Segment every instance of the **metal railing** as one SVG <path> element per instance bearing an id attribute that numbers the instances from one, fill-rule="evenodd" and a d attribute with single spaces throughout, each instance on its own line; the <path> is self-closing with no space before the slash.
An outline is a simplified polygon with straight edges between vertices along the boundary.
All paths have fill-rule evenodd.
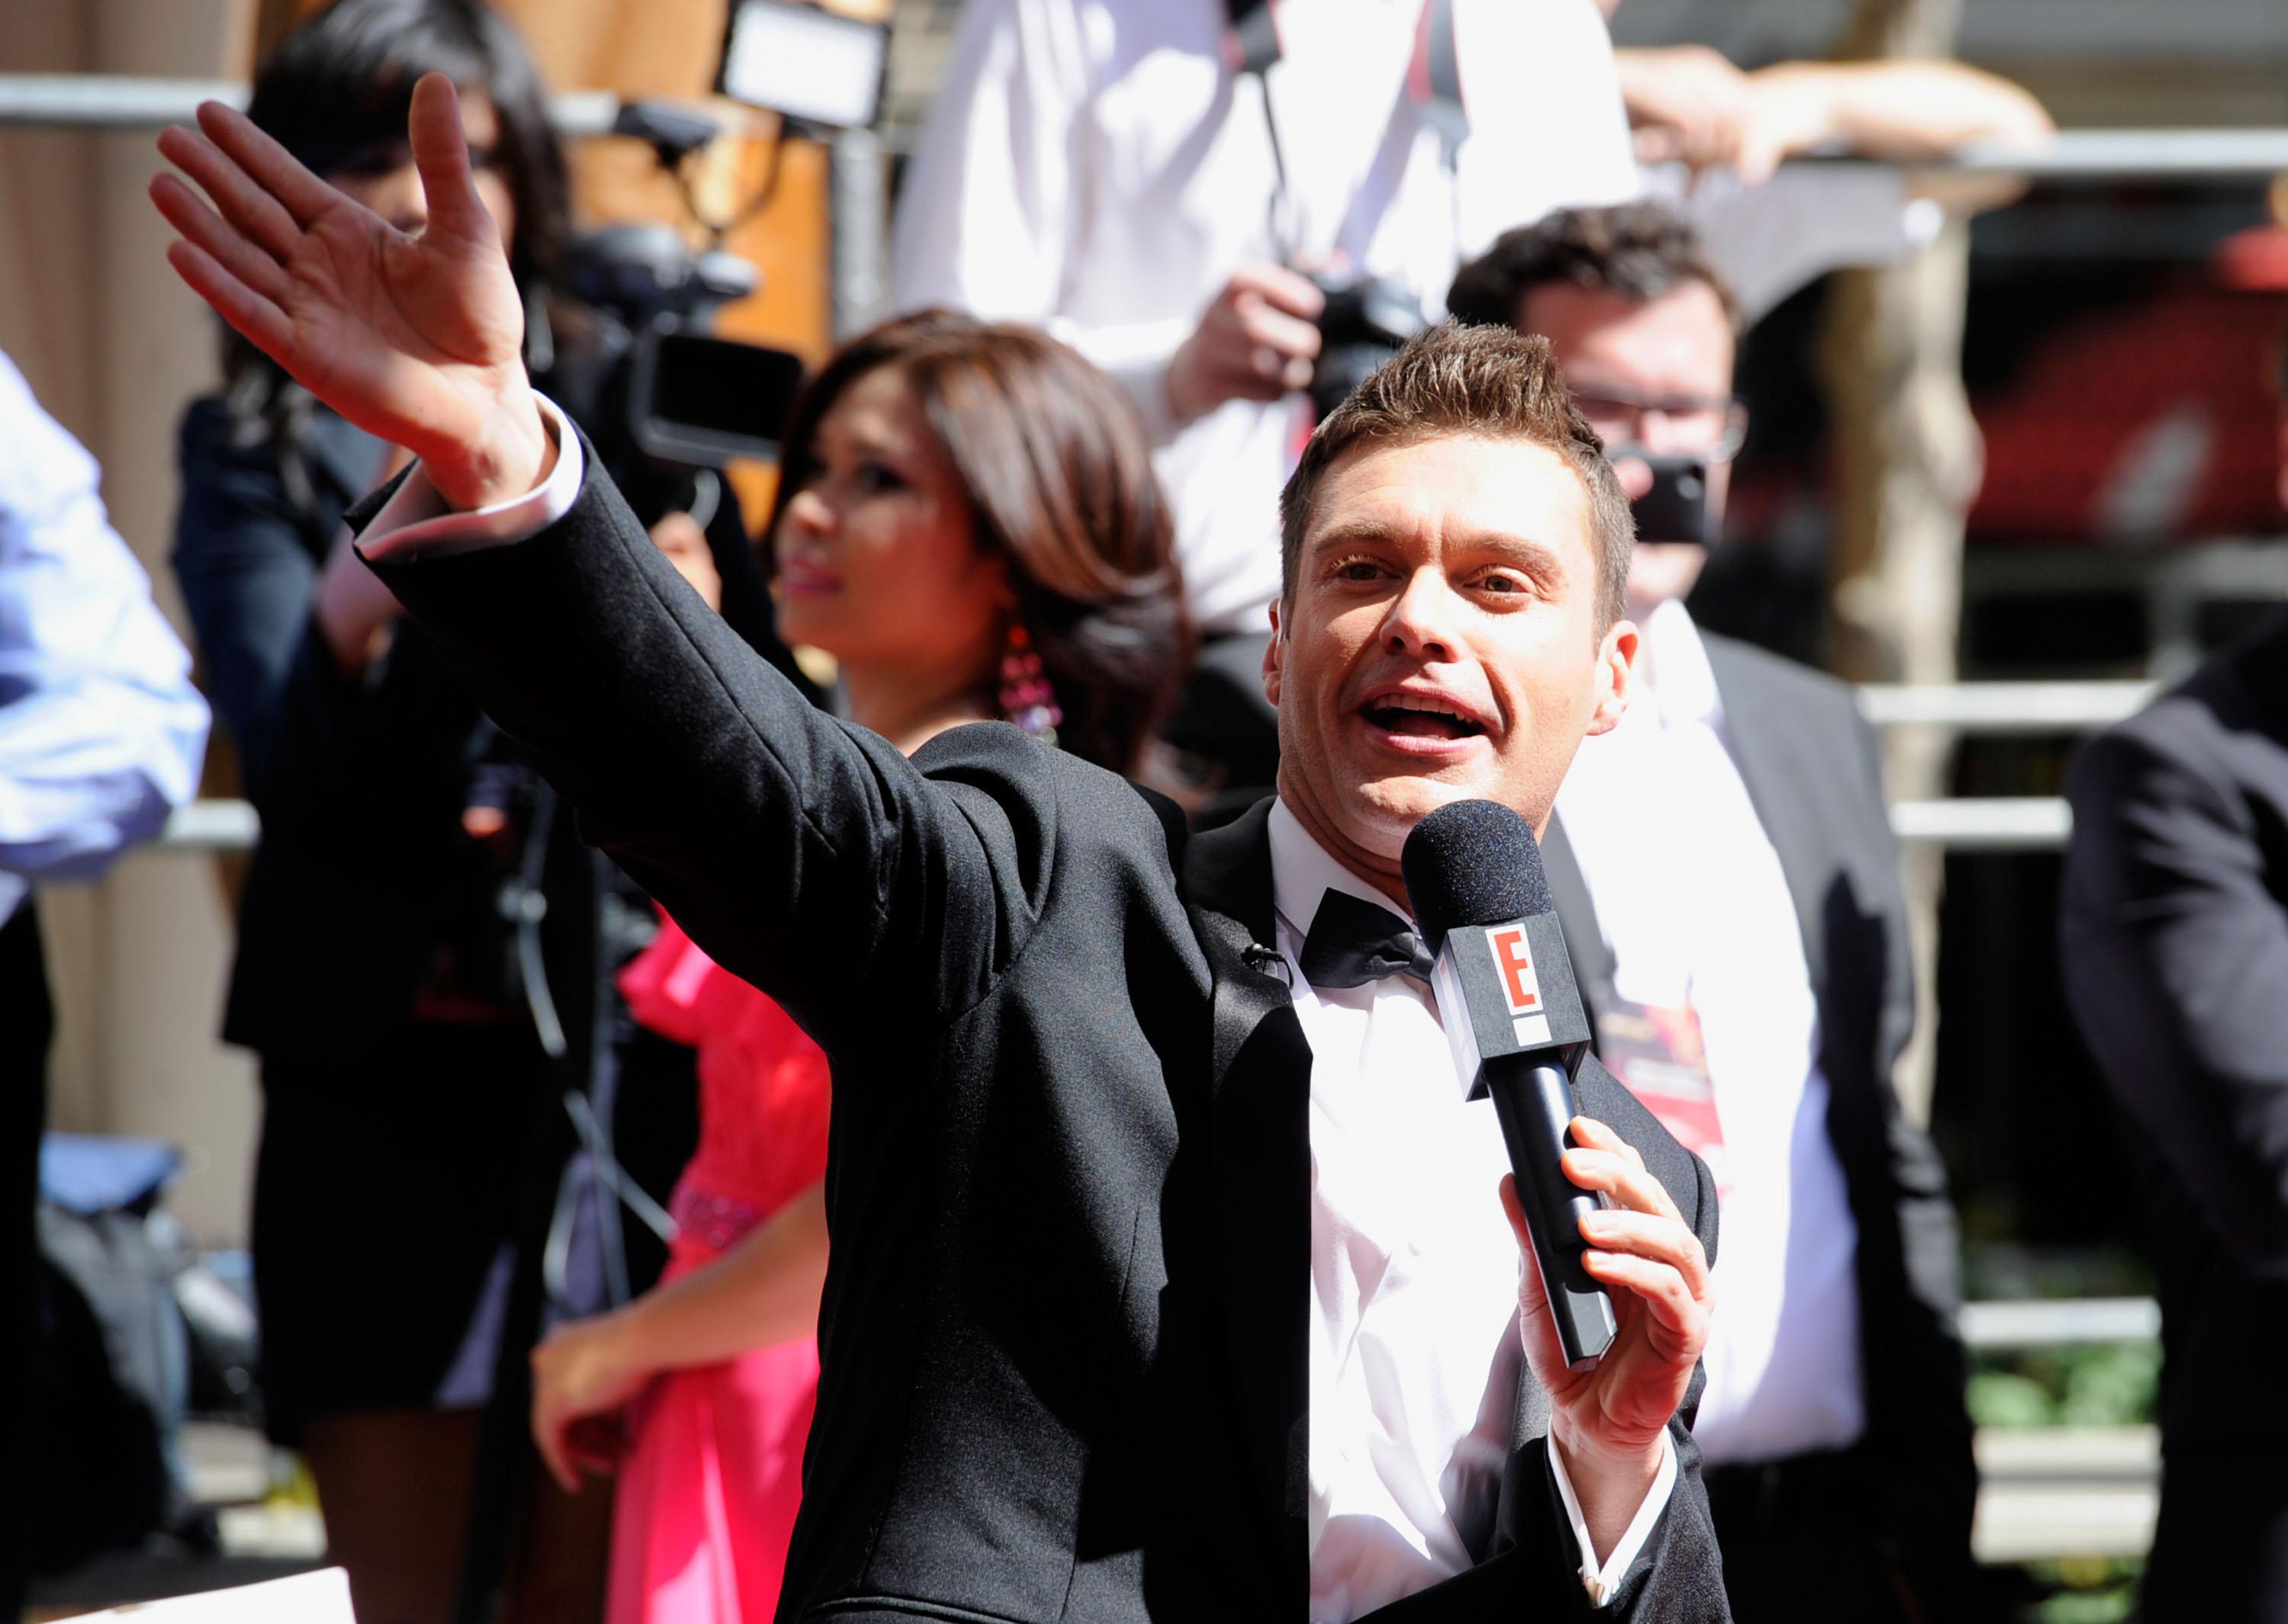
<path id="1" fill-rule="evenodd" d="M 243 108 L 250 88 L 242 81 L 80 74 L 0 74 L 0 126 L 131 131 L 191 122 L 201 101 L 214 100 Z M 560 134 L 574 139 L 609 133 L 622 100 L 610 91 L 560 92 L 551 99 L 552 118 Z"/>
<path id="2" fill-rule="evenodd" d="M 1976 142 L 1943 159 L 1917 163 L 1914 168 L 2059 180 L 2259 178 L 2288 171 L 2288 128 L 2070 130 L 2035 147 Z M 143 129 L 190 119 L 198 101 L 210 99 L 242 106 L 249 88 L 239 81 L 99 75 L 0 74 L 0 125 L 122 130 Z M 568 138 L 608 132 L 619 102 L 609 91 L 559 94 L 552 102 L 557 127 Z M 1866 161 L 1837 158 L 1803 160 L 1833 166 Z"/>
<path id="3" fill-rule="evenodd" d="M 2087 731 L 2124 718 L 2149 701 L 2158 685 L 2144 682 L 2026 682 L 1915 685 L 1866 685 L 1858 691 L 1863 711 L 1876 726 L 1936 725 L 1967 734 L 2027 735 Z M 2061 850 L 2070 831 L 2070 812 L 2063 799 L 2050 797 L 1984 797 L 1901 802 L 1891 807 L 1892 828 L 1902 843 L 1963 851 L 2003 852 Z M 244 802 L 207 800 L 179 811 L 155 844 L 163 850 L 196 852 L 250 850 L 258 835 L 258 818 Z"/>
<path id="4" fill-rule="evenodd" d="M 1905 685 L 1865 685 L 1856 690 L 1860 709 L 1875 726 L 1932 725 L 1958 733 L 1990 735 L 2026 735 L 2085 731 L 2122 720 L 2147 704 L 2161 691 L 2161 684 L 2145 681 L 2014 681 Z"/>

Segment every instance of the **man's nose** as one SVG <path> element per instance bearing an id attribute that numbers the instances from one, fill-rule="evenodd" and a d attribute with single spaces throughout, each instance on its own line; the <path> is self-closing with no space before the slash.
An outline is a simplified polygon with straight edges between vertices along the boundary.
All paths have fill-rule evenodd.
<path id="1" fill-rule="evenodd" d="M 1384 630 L 1386 651 L 1424 660 L 1450 660 L 1459 646 L 1452 620 L 1458 605 L 1456 594 L 1442 572 L 1427 568 L 1411 574 L 1386 615 Z"/>

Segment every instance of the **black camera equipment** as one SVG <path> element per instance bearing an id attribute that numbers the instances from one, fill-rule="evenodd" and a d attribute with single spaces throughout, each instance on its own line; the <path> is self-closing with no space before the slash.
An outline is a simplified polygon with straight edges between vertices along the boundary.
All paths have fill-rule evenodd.
<path id="1" fill-rule="evenodd" d="M 1717 538 L 1710 493 L 1711 458 L 1704 453 L 1655 454 L 1625 445 L 1610 448 L 1608 456 L 1614 460 L 1636 460 L 1650 469 L 1653 482 L 1646 493 L 1632 501 L 1632 511 L 1637 540 L 1659 543 L 1680 542 L 1712 547 Z"/>
<path id="2" fill-rule="evenodd" d="M 1316 418 L 1324 418 L 1379 365 L 1431 324 L 1418 299 L 1404 287 L 1385 278 L 1301 267 L 1324 296 L 1325 305 L 1317 321 L 1322 343 L 1309 392 Z M 1454 206 L 1458 245 L 1458 153 L 1469 128 L 1461 94 L 1450 0 L 1423 0 L 1418 41 L 1420 74 L 1408 73 L 1405 88 L 1390 115 L 1391 125 L 1410 115 L 1439 136 L 1448 185 Z M 1271 234 L 1291 264 L 1297 260 L 1289 230 L 1288 175 L 1276 115 L 1265 76 L 1283 53 L 1271 0 L 1226 0 L 1232 44 L 1240 72 L 1263 82 L 1262 102 L 1273 162 L 1274 194 L 1269 205 Z M 1354 235 L 1347 218 L 1337 240 Z M 1354 209 L 1370 189 L 1363 187 L 1354 197 Z"/>
<path id="3" fill-rule="evenodd" d="M 1326 300 L 1316 324 L 1321 336 L 1321 350 L 1315 365 L 1310 391 L 1315 417 L 1323 419 L 1347 398 L 1366 377 L 1406 343 L 1431 325 L 1418 301 L 1406 289 L 1385 278 L 1351 278 L 1323 273 L 1310 277 Z"/>
<path id="4" fill-rule="evenodd" d="M 715 476 L 735 456 L 775 461 L 786 416 L 805 373 L 800 359 L 785 351 L 721 337 L 711 330 L 720 308 L 755 291 L 759 276 L 751 263 L 716 246 L 694 252 L 678 230 L 665 224 L 628 223 L 592 230 L 574 239 L 560 281 L 569 303 L 549 312 L 549 353 L 535 359 L 564 408 L 591 436 L 604 466 L 647 522 L 671 511 L 693 511 L 703 529 L 721 492 Z M 614 130 L 650 142 L 663 168 L 680 178 L 682 162 L 719 132 L 715 120 L 664 104 L 640 101 L 623 107 Z M 718 242 L 728 226 L 709 225 L 709 237 Z"/>

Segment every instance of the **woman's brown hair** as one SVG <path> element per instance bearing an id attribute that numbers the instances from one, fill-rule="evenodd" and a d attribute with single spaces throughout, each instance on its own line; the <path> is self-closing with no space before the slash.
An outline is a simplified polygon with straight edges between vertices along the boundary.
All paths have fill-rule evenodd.
<path id="1" fill-rule="evenodd" d="M 894 368 L 912 392 L 964 485 L 977 543 L 1006 558 L 1018 613 L 1064 712 L 1057 734 L 1062 748 L 1119 772 L 1134 772 L 1188 667 L 1192 642 L 1173 552 L 1173 522 L 1132 407 L 1116 384 L 1076 352 L 1036 329 L 930 309 L 893 320 L 850 340 L 809 383 L 793 408 L 783 441 L 780 485 L 767 534 L 774 538 L 788 503 L 815 473 L 813 443 L 821 422 L 846 389 L 877 368 Z"/>

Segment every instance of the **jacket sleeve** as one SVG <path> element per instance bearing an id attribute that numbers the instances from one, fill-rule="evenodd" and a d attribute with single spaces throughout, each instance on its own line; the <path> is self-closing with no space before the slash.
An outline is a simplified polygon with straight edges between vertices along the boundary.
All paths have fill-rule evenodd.
<path id="1" fill-rule="evenodd" d="M 2288 1279 L 2288 915 L 2277 890 L 2277 828 L 2260 828 L 2248 804 L 2220 768 L 2200 760 L 2193 741 L 2206 735 L 2197 711 L 2165 708 L 2090 742 L 2077 760 L 2069 783 L 2075 825 L 2065 878 L 2062 949 L 2069 1000 L 2132 1128 L 2157 1151 L 2225 1253 L 2244 1271 L 2275 1280 Z"/>
<path id="2" fill-rule="evenodd" d="M 482 706 L 579 812 L 584 835 L 616 860 L 716 962 L 777 998 L 830 1052 L 911 1033 L 912 1022 L 971 1006 L 1027 939 L 1044 900 L 1055 841 L 1054 754 L 1010 727 L 958 728 L 924 749 L 936 781 L 880 737 L 819 712 L 695 595 L 651 543 L 584 443 L 581 492 L 567 515 L 525 540 L 470 551 L 419 552 L 375 561 L 377 572 Z"/>
<path id="3" fill-rule="evenodd" d="M 239 749 L 247 794 L 261 812 L 267 832 L 354 843 L 388 836 L 417 787 L 445 786 L 442 795 L 457 794 L 476 711 L 436 664 L 419 650 L 393 647 L 361 677 L 346 677 L 333 661 L 313 615 L 320 565 L 306 535 L 308 526 L 335 522 L 330 512 L 312 512 L 290 498 L 273 448 L 233 446 L 219 403 L 195 403 L 181 427 L 182 490 L 172 562 L 198 641 L 209 690 Z"/>

